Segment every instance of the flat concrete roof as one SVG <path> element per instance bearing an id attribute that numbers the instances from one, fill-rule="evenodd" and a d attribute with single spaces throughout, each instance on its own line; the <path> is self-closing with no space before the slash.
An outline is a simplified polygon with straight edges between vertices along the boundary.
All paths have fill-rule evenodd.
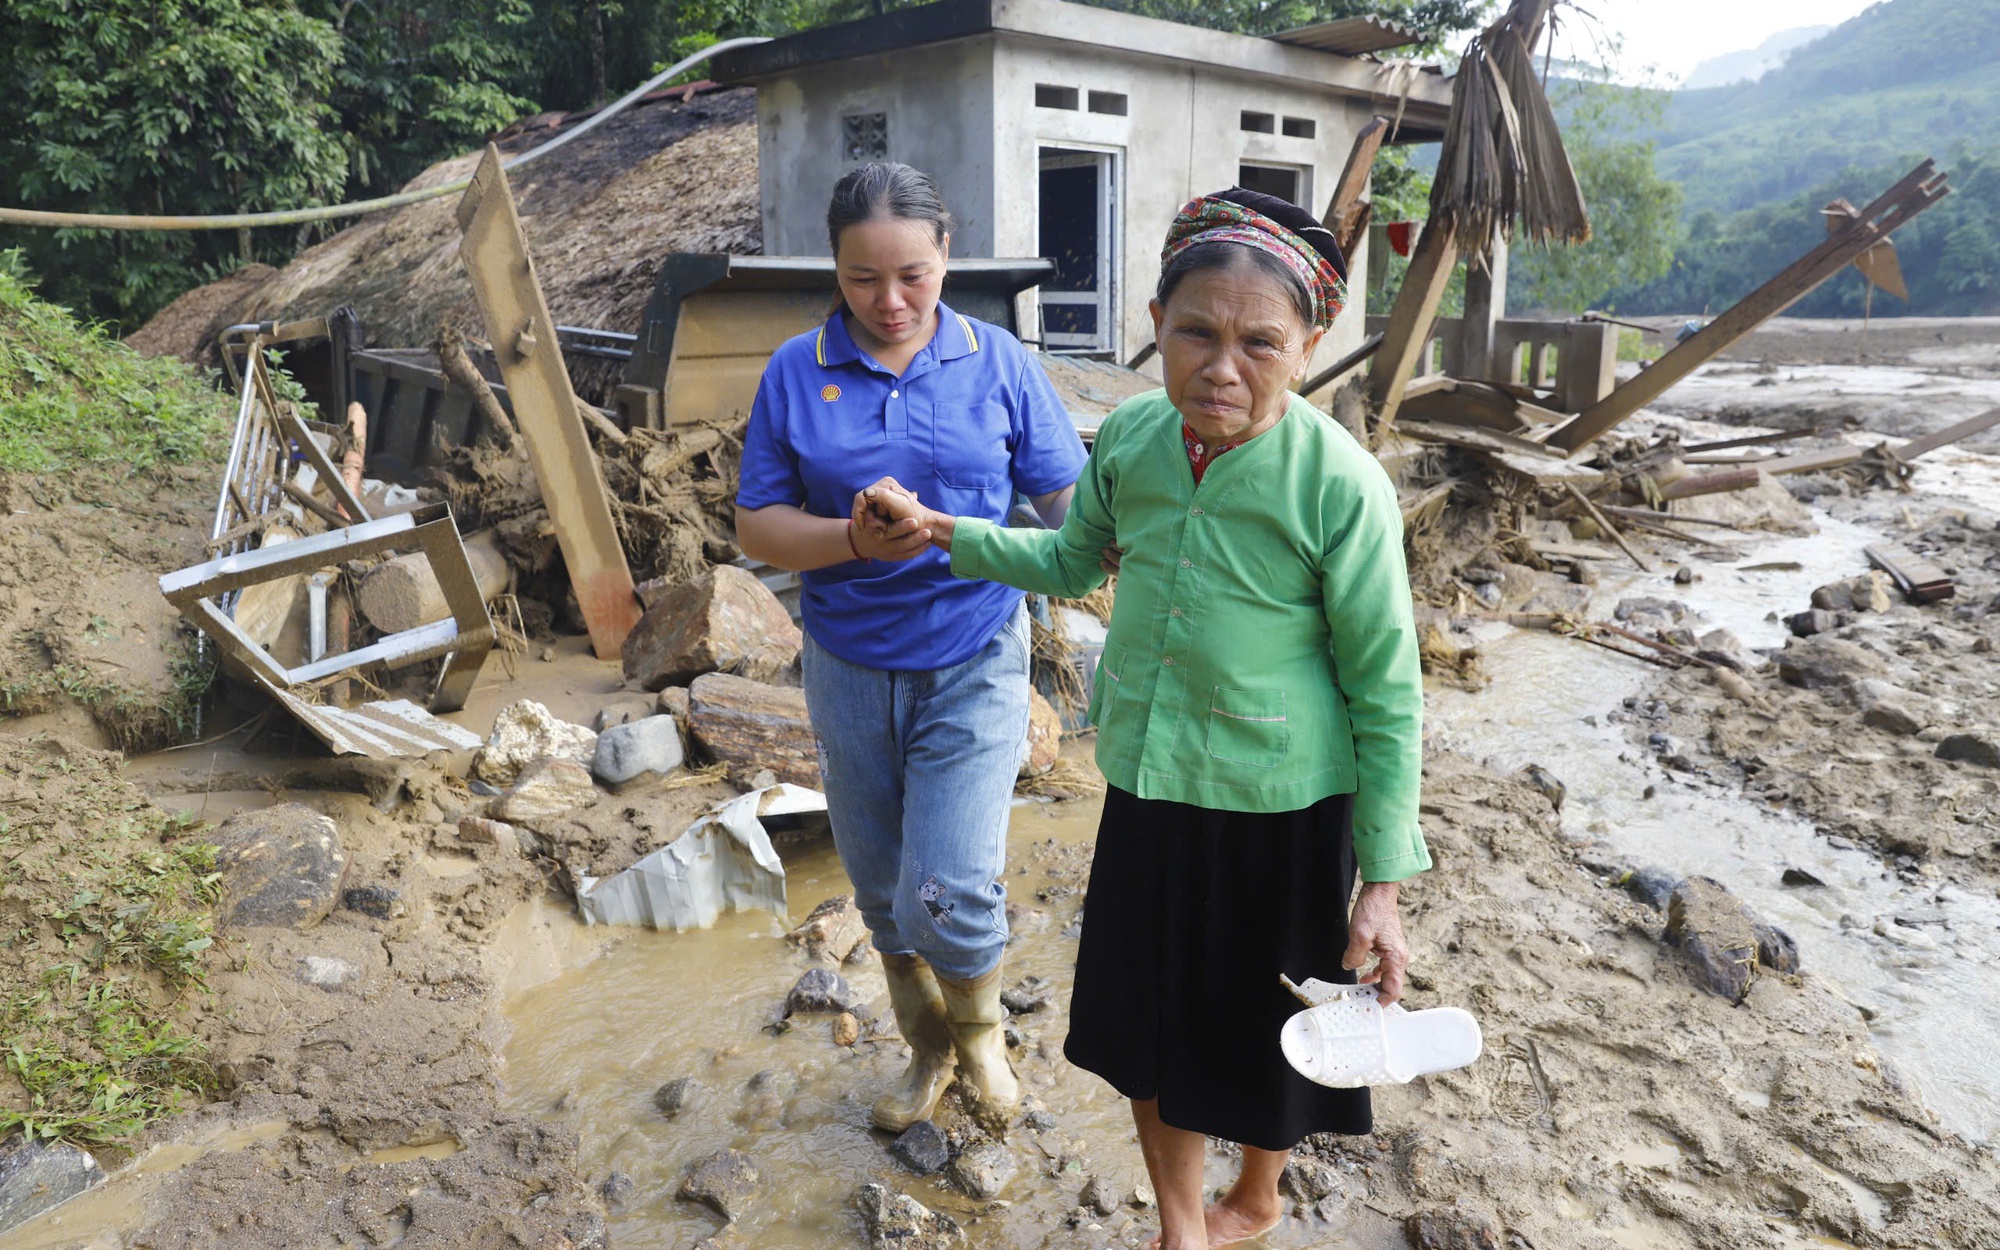
<path id="1" fill-rule="evenodd" d="M 1393 116 L 1400 105 L 1403 117 L 1400 142 L 1420 142 L 1438 139 L 1450 103 L 1451 83 L 1434 69 L 1416 74 L 1406 101 L 1393 90 L 1383 67 L 1373 62 L 1267 39 L 1175 23 L 1061 0 L 945 0 L 935 3 L 815 29 L 723 54 L 712 62 L 713 77 L 722 82 L 758 82 L 799 69 L 944 42 L 1000 34 L 1098 47 L 1225 71 L 1311 84 L 1345 95 L 1374 100 Z"/>

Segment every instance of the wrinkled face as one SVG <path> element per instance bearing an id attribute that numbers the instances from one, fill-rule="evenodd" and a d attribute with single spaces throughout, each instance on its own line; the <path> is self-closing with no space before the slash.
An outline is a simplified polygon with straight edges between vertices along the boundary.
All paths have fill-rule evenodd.
<path id="1" fill-rule="evenodd" d="M 1261 432 L 1281 417 L 1289 400 L 1288 386 L 1304 377 L 1305 367 L 1324 332 L 1303 320 L 1283 282 L 1244 258 L 1227 267 L 1200 270 L 1183 277 L 1164 304 L 1155 299 L 1151 305 L 1168 398 L 1206 444 L 1226 442 Z"/>
<path id="2" fill-rule="evenodd" d="M 906 342 L 922 333 L 931 323 L 945 273 L 950 236 L 939 242 L 930 222 L 890 217 L 879 217 L 847 227 L 841 233 L 835 258 L 839 288 L 853 317 L 863 347 L 873 350 Z"/>

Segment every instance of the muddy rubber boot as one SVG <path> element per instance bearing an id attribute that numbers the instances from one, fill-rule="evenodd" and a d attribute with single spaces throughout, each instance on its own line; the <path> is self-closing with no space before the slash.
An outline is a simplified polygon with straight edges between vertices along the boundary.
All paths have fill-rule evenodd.
<path id="1" fill-rule="evenodd" d="M 954 1076 L 953 1042 L 938 981 L 928 964 L 919 955 L 881 955 L 897 1026 L 912 1052 L 911 1064 L 896 1085 L 873 1105 L 871 1119 L 876 1127 L 898 1133 L 932 1116 Z"/>
<path id="2" fill-rule="evenodd" d="M 1019 1085 L 1007 1052 L 1003 1030 L 1007 1014 L 1000 1001 L 1002 969 L 996 966 L 991 972 L 973 979 L 960 981 L 937 976 L 957 1056 L 959 1076 L 976 1095 L 982 1117 L 1007 1114 L 1019 1101 Z"/>

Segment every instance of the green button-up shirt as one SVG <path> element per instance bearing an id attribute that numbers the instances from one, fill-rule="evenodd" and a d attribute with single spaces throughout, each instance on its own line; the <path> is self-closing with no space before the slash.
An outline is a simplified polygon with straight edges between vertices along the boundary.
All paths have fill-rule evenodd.
<path id="1" fill-rule="evenodd" d="M 1295 811 L 1334 794 L 1355 793 L 1354 838 L 1363 881 L 1398 881 L 1431 867 L 1418 822 L 1421 755 L 1422 683 L 1396 491 L 1380 465 L 1346 430 L 1296 395 L 1276 426 L 1214 461 L 1195 485 L 1176 408 L 1157 390 L 1128 400 L 1105 420 L 1061 530 L 1006 529 L 968 518 L 956 521 L 951 570 L 1059 597 L 1078 597 L 1104 582 L 1099 550 L 1112 543 L 1123 549 L 1118 592 L 1089 714 L 1099 730 L 1095 758 L 1108 781 L 1139 796 L 1245 812 Z"/>

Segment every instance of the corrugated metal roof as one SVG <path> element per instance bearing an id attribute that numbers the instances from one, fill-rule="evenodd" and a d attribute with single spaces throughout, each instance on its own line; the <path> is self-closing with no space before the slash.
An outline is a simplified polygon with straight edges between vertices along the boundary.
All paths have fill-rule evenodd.
<path id="1" fill-rule="evenodd" d="M 303 699 L 265 683 L 265 687 L 286 709 L 337 754 L 357 754 L 376 759 L 419 757 L 434 751 L 457 751 L 478 748 L 483 742 L 478 735 L 436 717 L 405 699 L 372 702 L 346 709 L 306 703 Z"/>
<path id="2" fill-rule="evenodd" d="M 1373 16 L 1358 16 L 1282 32 L 1269 37 L 1276 41 L 1338 55 L 1357 56 L 1410 45 L 1422 40 L 1423 32 L 1404 24 Z"/>

